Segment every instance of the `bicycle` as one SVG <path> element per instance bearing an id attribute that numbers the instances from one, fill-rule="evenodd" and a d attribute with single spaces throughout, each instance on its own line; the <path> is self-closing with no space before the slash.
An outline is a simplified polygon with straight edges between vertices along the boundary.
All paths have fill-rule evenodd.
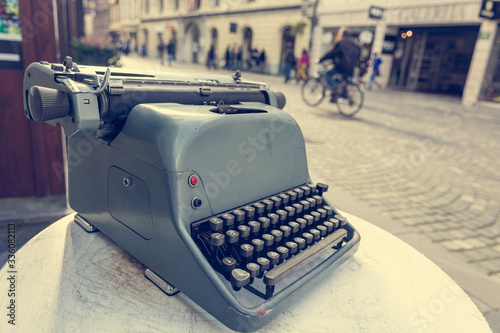
<path id="1" fill-rule="evenodd" d="M 339 83 L 334 92 L 335 96 L 331 96 L 329 86 L 325 75 L 326 71 L 330 69 L 332 65 L 330 64 L 320 64 L 317 74 L 307 80 L 302 86 L 301 90 L 302 98 L 307 105 L 315 107 L 321 103 L 327 95 L 336 100 L 337 107 L 340 114 L 347 117 L 352 117 L 361 110 L 364 102 L 364 87 L 355 82 L 351 77 L 346 77 L 341 74 L 335 74 L 334 77 Z"/>

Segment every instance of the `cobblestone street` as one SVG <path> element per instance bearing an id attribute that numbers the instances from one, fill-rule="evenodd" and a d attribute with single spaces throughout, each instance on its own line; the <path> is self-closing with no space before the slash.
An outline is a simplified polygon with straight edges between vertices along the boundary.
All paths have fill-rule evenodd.
<path id="1" fill-rule="evenodd" d="M 302 102 L 299 85 L 292 83 L 285 85 L 281 77 L 244 73 L 242 77 L 268 83 L 272 90 L 284 92 L 288 101 L 285 110 L 297 120 L 305 137 L 310 172 L 313 181 L 329 183 L 333 204 L 380 226 L 402 238 L 437 263 L 468 292 L 490 322 L 499 323 L 500 289 L 500 106 L 482 103 L 477 107 L 468 109 L 462 108 L 458 97 L 396 91 L 392 90 L 366 92 L 364 108 L 352 119 L 340 116 L 335 105 L 325 101 L 316 108 L 308 107 Z M 153 61 L 136 58 L 123 58 L 124 67 L 169 70 Z M 204 67 L 181 64 L 173 67 L 174 71 L 200 72 Z M 446 264 L 456 261 L 454 269 Z M 230 73 L 219 70 L 219 74 Z"/>

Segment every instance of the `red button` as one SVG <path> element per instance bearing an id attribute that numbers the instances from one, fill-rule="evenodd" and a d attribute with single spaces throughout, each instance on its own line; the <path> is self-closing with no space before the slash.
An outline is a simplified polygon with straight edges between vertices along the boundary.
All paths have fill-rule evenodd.
<path id="1" fill-rule="evenodd" d="M 189 185 L 193 187 L 194 187 L 198 184 L 198 180 L 197 176 L 193 175 L 191 175 L 189 179 Z"/>

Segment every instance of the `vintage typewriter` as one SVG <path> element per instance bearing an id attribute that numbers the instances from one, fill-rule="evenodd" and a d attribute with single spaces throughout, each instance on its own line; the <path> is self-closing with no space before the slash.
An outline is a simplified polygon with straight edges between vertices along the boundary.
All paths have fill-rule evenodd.
<path id="1" fill-rule="evenodd" d="M 75 220 L 88 231 L 100 230 L 147 267 L 145 275 L 171 296 L 180 290 L 229 328 L 240 331 L 255 331 L 280 314 L 319 280 L 326 278 L 358 249 L 360 237 L 356 230 L 322 195 L 328 190 L 328 185 L 312 183 L 308 173 L 304 138 L 296 122 L 282 110 L 285 100 L 283 94 L 270 92 L 266 84 L 243 81 L 238 72 L 233 77 L 198 75 L 192 76 L 164 73 L 153 73 L 76 65 L 68 56 L 63 64 L 33 63 L 27 69 L 24 76 L 25 114 L 30 120 L 63 126 L 67 140 L 69 191 L 69 203 L 77 213 Z"/>

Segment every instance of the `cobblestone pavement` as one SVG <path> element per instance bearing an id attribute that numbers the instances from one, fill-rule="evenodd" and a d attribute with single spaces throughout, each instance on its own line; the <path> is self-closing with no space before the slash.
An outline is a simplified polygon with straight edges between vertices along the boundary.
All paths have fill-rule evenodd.
<path id="1" fill-rule="evenodd" d="M 487 106 L 471 109 L 460 108 L 460 99 L 453 97 L 388 90 L 367 92 L 364 108 L 353 118 L 342 117 L 336 110 L 336 106 L 325 101 L 316 108 L 308 107 L 302 102 L 299 85 L 292 83 L 285 85 L 280 77 L 244 73 L 243 77 L 268 83 L 272 89 L 285 93 L 287 100 L 286 110 L 297 120 L 304 134 L 310 171 L 314 180 L 330 184 L 331 188 L 338 188 L 363 202 L 376 211 L 399 223 L 412 232 L 424 235 L 435 243 L 467 262 L 468 268 L 478 271 L 494 280 L 500 280 L 500 106 Z M 174 70 L 189 70 L 185 64 Z M 196 70 L 204 70 L 199 65 Z"/>

